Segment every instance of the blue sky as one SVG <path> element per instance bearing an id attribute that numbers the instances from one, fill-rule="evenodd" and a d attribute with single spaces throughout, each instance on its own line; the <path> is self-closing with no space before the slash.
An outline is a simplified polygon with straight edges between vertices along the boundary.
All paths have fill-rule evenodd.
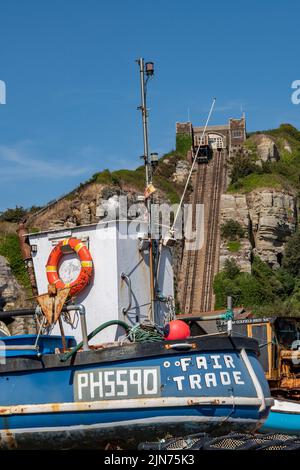
<path id="1" fill-rule="evenodd" d="M 300 4 L 296 0 L 283 2 L 279 0 L 242 2 L 237 0 L 206 2 L 198 0 L 150 0 L 113 0 L 106 2 L 99 0 L 2 0 L 0 8 L 0 79 L 6 82 L 7 90 L 6 105 L 0 105 L 0 210 L 17 205 L 29 206 L 42 204 L 70 190 L 96 172 L 104 169 L 133 168 L 140 164 L 138 158 L 143 152 L 140 116 L 136 108 L 140 103 L 138 67 L 133 61 L 139 57 L 154 61 L 156 74 L 149 87 L 148 104 L 150 108 L 150 150 L 163 153 L 175 147 L 175 121 L 186 121 L 189 115 L 194 124 L 203 124 L 213 97 L 218 97 L 211 124 L 225 123 L 231 117 L 239 117 L 242 108 L 246 113 L 248 130 L 271 128 L 288 121 L 299 128 L 300 107 L 291 103 L 291 82 L 300 78 L 299 61 L 299 38 Z"/>

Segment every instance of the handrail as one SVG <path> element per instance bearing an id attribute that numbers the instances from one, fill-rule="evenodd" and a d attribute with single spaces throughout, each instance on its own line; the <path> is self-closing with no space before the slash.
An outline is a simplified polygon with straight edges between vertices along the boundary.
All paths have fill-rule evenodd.
<path id="1" fill-rule="evenodd" d="M 122 271 L 121 276 L 122 279 L 127 281 L 128 289 L 128 304 L 127 308 L 123 307 L 122 311 L 125 316 L 130 309 L 131 309 L 132 303 L 131 283 L 130 277 L 127 274 L 123 272 Z"/>
<path id="2" fill-rule="evenodd" d="M 234 318 L 234 314 L 232 310 L 233 309 L 227 309 L 226 312 L 220 314 L 212 315 L 198 315 L 200 316 L 194 315 L 180 316 L 180 320 L 185 321 L 204 321 L 219 320 L 223 320 L 228 321 L 233 319 Z"/>
<path id="3" fill-rule="evenodd" d="M 83 350 L 87 351 L 88 349 L 89 351 L 88 340 L 87 329 L 86 318 L 86 314 L 85 307 L 81 304 L 75 304 L 71 305 L 68 305 L 66 308 L 67 311 L 78 311 L 80 316 L 82 334 L 82 338 Z"/>
<path id="4" fill-rule="evenodd" d="M 0 310 L 0 320 L 9 318 L 13 317 L 22 316 L 34 316 L 36 313 L 36 309 L 32 309 L 34 308 L 30 309 L 26 309 L 8 310 L 4 311 Z"/>

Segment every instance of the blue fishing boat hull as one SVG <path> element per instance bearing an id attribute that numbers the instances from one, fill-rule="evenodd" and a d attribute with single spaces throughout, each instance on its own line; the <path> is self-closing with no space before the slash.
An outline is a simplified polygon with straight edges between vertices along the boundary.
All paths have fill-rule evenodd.
<path id="1" fill-rule="evenodd" d="M 277 399 L 271 409 L 268 417 L 261 429 L 261 432 L 278 432 L 286 434 L 296 435 L 300 435 L 300 402 L 298 402 L 287 400 L 283 400 Z"/>
<path id="2" fill-rule="evenodd" d="M 38 356 L 28 343 L 37 341 L 35 335 L 26 335 L 26 344 L 23 336 L 4 340 L 10 348 L 0 366 L 0 446 L 12 448 L 42 448 L 103 447 L 109 442 L 116 442 L 122 447 L 133 448 L 140 442 L 200 432 L 223 433 L 231 430 L 254 431 L 263 424 L 273 403 L 265 376 L 258 359 L 257 343 L 251 339 L 225 336 L 191 338 L 183 343 L 165 342 L 138 344 L 126 344 L 94 350 L 78 352 L 75 356 L 65 361 L 63 355 L 58 353 L 60 337 L 40 337 Z M 69 348 L 73 344 L 72 338 L 67 338 Z M 13 349 L 21 344 L 21 349 Z"/>

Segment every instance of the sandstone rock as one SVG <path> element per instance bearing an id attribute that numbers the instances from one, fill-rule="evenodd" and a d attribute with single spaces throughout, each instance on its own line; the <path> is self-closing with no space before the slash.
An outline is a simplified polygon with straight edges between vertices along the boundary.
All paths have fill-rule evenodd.
<path id="1" fill-rule="evenodd" d="M 287 152 L 292 153 L 292 149 L 288 141 L 285 140 L 284 143 L 284 150 L 289 151 Z"/>
<path id="2" fill-rule="evenodd" d="M 180 160 L 177 164 L 175 173 L 173 173 L 172 177 L 172 181 L 178 183 L 184 183 L 186 180 L 190 170 L 190 166 L 188 162 L 185 160 Z"/>
<path id="3" fill-rule="evenodd" d="M 249 220 L 249 213 L 246 200 L 246 196 L 242 194 L 223 194 L 221 197 L 221 204 L 220 211 L 221 219 L 220 223 L 221 225 L 228 220 L 232 219 L 238 221 L 244 228 L 248 229 Z"/>
<path id="4" fill-rule="evenodd" d="M 246 196 L 242 194 L 224 194 L 221 196 L 220 217 L 220 225 L 231 219 L 240 223 L 245 230 L 246 237 L 240 240 L 240 248 L 238 252 L 233 252 L 228 249 L 226 240 L 221 240 L 220 251 L 220 257 L 219 262 L 220 270 L 224 269 L 226 259 L 234 259 L 237 263 L 243 272 L 251 272 L 251 253 L 252 247 L 247 235 L 249 228 L 249 211 L 247 205 Z"/>
<path id="5" fill-rule="evenodd" d="M 285 243 L 290 235 L 295 231 L 296 225 L 296 201 L 295 196 L 284 191 L 266 189 L 264 190 L 256 190 L 246 195 L 242 194 L 226 194 L 222 195 L 220 212 L 221 216 L 220 224 L 222 225 L 226 220 L 232 219 L 238 221 L 246 230 L 250 236 L 248 239 L 241 239 L 241 246 L 239 251 L 235 253 L 228 250 L 226 241 L 221 240 L 220 253 L 220 269 L 223 269 L 226 258 L 234 258 L 240 266 L 243 272 L 251 272 L 251 255 L 257 255 L 264 261 L 274 268 L 279 268 L 283 252 Z"/>
<path id="6" fill-rule="evenodd" d="M 223 270 L 227 259 L 234 259 L 241 270 L 243 272 L 251 273 L 251 257 L 252 247 L 250 241 L 246 238 L 240 240 L 240 249 L 236 252 L 229 251 L 227 247 L 227 242 L 221 241 L 220 251 L 219 268 L 221 270 Z"/>
<path id="7" fill-rule="evenodd" d="M 252 137 L 255 143 L 257 148 L 257 152 L 261 160 L 262 161 L 266 162 L 267 161 L 275 161 L 279 160 L 280 156 L 279 152 L 274 139 L 270 136 L 263 134 L 258 134 Z"/>
<path id="8" fill-rule="evenodd" d="M 20 304 L 20 297 L 24 298 L 24 294 L 23 290 L 16 280 L 13 275 L 10 267 L 8 263 L 4 257 L 0 255 L 0 308 L 13 309 Z"/>
<path id="9" fill-rule="evenodd" d="M 266 189 L 261 191 L 254 191 L 247 196 L 247 201 L 250 219 L 252 223 L 252 234 L 254 242 L 253 254 L 259 255 L 261 259 L 270 265 L 275 268 L 279 267 L 284 248 L 284 245 L 290 235 L 295 231 L 296 225 L 296 207 L 295 196 L 286 192 Z"/>
<path id="10" fill-rule="evenodd" d="M 232 219 L 237 221 L 247 230 L 250 235 L 250 239 L 241 239 L 241 249 L 236 253 L 230 252 L 227 247 L 227 242 L 222 239 L 220 249 L 220 269 L 223 269 L 226 258 L 234 258 L 240 266 L 243 272 L 251 272 L 251 255 L 257 255 L 264 261 L 274 268 L 278 268 L 280 265 L 285 243 L 290 235 L 295 231 L 296 225 L 296 200 L 294 195 L 283 191 L 269 189 L 253 191 L 247 195 L 241 194 L 223 194 L 221 201 L 221 208 L 220 212 L 221 216 L 220 224 L 222 225 L 226 220 Z"/>

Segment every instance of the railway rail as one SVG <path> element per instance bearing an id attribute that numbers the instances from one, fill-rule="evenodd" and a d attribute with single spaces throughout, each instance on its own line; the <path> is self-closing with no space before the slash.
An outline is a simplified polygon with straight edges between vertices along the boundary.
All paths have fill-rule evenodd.
<path id="1" fill-rule="evenodd" d="M 188 313 L 193 307 L 193 292 L 196 286 L 196 274 L 198 259 L 200 248 L 196 246 L 194 250 L 187 250 L 184 288 L 183 286 L 182 305 L 185 313 Z M 203 204 L 206 178 L 207 174 L 207 165 L 198 164 L 197 172 L 195 177 L 193 198 L 192 205 L 192 224 L 191 222 L 192 233 L 195 234 L 197 227 L 196 228 L 197 216 L 197 204 Z M 196 237 L 195 243 L 199 242 L 201 237 Z"/>
<path id="2" fill-rule="evenodd" d="M 190 200 L 192 207 L 192 233 L 201 228 L 196 226 L 197 222 L 197 204 L 204 204 L 204 242 L 202 247 L 198 246 L 193 250 L 189 250 L 186 242 L 185 246 L 184 255 L 182 263 L 181 274 L 182 281 L 180 290 L 181 294 L 180 298 L 182 311 L 186 314 L 203 312 L 211 310 L 213 306 L 213 282 L 214 276 L 218 269 L 218 253 L 220 242 L 219 217 L 221 195 L 224 188 L 224 173 L 225 149 L 214 151 L 212 160 L 208 163 L 198 165 L 197 171 L 193 179 L 194 190 Z M 201 237 L 197 236 L 198 242 Z"/>
<path id="3" fill-rule="evenodd" d="M 223 160 L 224 158 L 224 151 L 219 151 L 216 157 L 213 174 L 213 182 L 211 202 L 207 227 L 207 233 L 205 255 L 204 269 L 202 283 L 202 290 L 200 309 L 203 312 L 211 310 L 213 307 L 212 303 L 213 299 L 213 281 L 218 257 L 219 239 L 220 235 L 219 230 L 219 223 L 220 201 L 223 190 L 223 182 L 224 178 L 223 174 L 224 164 Z"/>

